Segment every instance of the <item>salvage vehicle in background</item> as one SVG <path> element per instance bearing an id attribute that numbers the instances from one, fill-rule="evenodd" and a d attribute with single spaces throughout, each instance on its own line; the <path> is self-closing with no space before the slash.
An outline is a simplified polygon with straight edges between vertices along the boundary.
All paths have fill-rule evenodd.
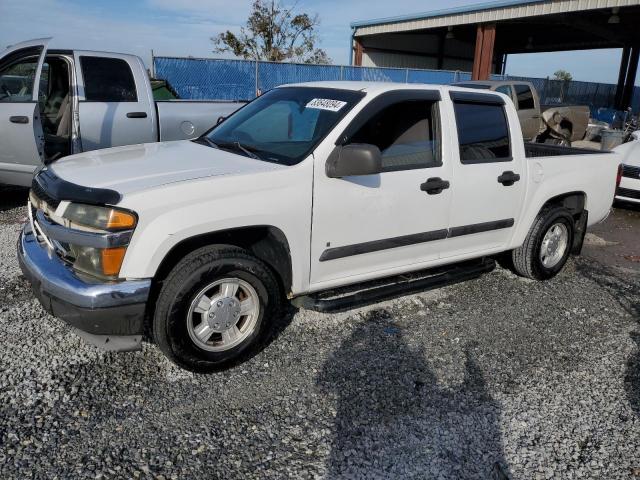
<path id="1" fill-rule="evenodd" d="M 589 106 L 559 105 L 541 105 L 538 93 L 532 83 L 524 81 L 498 80 L 494 81 L 473 81 L 457 83 L 458 86 L 496 91 L 507 95 L 513 102 L 517 110 L 524 140 L 542 143 L 552 143 L 570 146 L 572 142 L 583 139 L 589 123 L 590 111 Z"/>
<path id="2" fill-rule="evenodd" d="M 87 340 L 110 350 L 139 350 L 143 335 L 148 334 L 171 360 L 192 371 L 210 371 L 227 366 L 256 351 L 275 326 L 286 298 L 301 307 L 325 311 L 350 308 L 360 303 L 476 277 L 494 268 L 493 256 L 508 252 L 519 275 L 538 280 L 549 279 L 559 273 L 570 255 L 580 253 L 586 228 L 607 217 L 615 194 L 618 154 L 524 142 L 514 104 L 504 94 L 446 86 L 353 82 L 319 82 L 278 87 L 255 99 L 197 140 L 120 147 L 66 157 L 35 174 L 29 204 L 30 219 L 19 239 L 18 256 L 21 267 L 45 309 L 69 323 Z"/>
<path id="3" fill-rule="evenodd" d="M 214 125 L 220 116 L 225 116 L 239 108 L 240 103 L 205 101 L 154 101 L 148 74 L 141 59 L 131 55 L 90 51 L 46 49 L 50 39 L 40 39 L 17 44 L 0 53 L 0 160 L 0 183 L 28 186 L 37 167 L 67 155 L 115 146 L 195 138 Z"/>

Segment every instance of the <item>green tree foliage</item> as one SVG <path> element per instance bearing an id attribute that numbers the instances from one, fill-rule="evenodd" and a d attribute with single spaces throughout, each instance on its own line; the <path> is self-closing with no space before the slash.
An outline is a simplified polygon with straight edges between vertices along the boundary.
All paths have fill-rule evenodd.
<path id="1" fill-rule="evenodd" d="M 554 73 L 554 79 L 557 80 L 565 81 L 567 82 L 572 80 L 572 75 L 567 71 L 563 70 L 559 70 Z"/>
<path id="2" fill-rule="evenodd" d="M 277 1 L 255 0 L 245 27 L 241 28 L 240 33 L 236 34 L 228 30 L 211 38 L 215 46 L 214 53 L 230 52 L 237 56 L 246 59 L 276 61 L 280 62 L 289 61 L 295 62 L 328 64 L 332 62 L 325 51 L 317 47 L 316 29 L 319 25 L 319 19 L 318 15 L 310 16 L 305 13 L 294 13 L 296 5 L 287 8 Z"/>

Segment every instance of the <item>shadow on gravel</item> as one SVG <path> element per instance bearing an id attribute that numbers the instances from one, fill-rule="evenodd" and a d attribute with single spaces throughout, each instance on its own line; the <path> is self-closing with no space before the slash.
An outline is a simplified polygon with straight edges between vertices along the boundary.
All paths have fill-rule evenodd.
<path id="1" fill-rule="evenodd" d="M 29 191 L 28 188 L 7 186 L 5 185 L 0 185 L 0 212 L 9 210 L 26 205 Z"/>
<path id="2" fill-rule="evenodd" d="M 640 281 L 627 280 L 611 269 L 596 262 L 576 262 L 578 271 L 583 275 L 597 284 L 615 298 L 622 308 L 629 313 L 640 328 Z M 640 417 L 640 331 L 631 332 L 631 338 L 637 345 L 635 352 L 627 361 L 625 379 L 625 388 L 629 402 L 637 416 Z"/>
<path id="3" fill-rule="evenodd" d="M 499 424 L 500 406 L 490 395 L 482 372 L 475 357 L 473 344 L 464 346 L 465 362 L 463 383 L 456 387 L 448 388 L 439 385 L 422 352 L 407 345 L 399 328 L 393 326 L 392 317 L 385 309 L 367 313 L 365 320 L 327 361 L 317 381 L 322 390 L 337 393 L 338 401 L 331 451 L 327 467 L 327 478 L 397 478 L 408 477 L 448 479 L 507 479 Z"/>

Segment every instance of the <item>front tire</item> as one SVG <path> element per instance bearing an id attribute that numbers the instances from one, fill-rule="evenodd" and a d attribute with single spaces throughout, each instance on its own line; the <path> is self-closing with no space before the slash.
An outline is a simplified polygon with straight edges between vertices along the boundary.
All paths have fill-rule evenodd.
<path id="1" fill-rule="evenodd" d="M 221 370 L 240 362 L 257 352 L 271 329 L 273 322 L 281 312 L 282 298 L 278 282 L 269 267 L 243 249 L 227 245 L 215 245 L 201 248 L 189 254 L 176 265 L 166 278 L 159 295 L 153 323 L 153 337 L 160 350 L 176 364 L 191 371 L 204 373 Z"/>
<path id="2" fill-rule="evenodd" d="M 565 207 L 554 207 L 542 211 L 537 217 L 522 246 L 512 251 L 512 260 L 515 271 L 521 276 L 537 280 L 546 280 L 552 278 L 560 272 L 566 263 L 570 254 L 574 236 L 574 220 L 570 212 Z"/>

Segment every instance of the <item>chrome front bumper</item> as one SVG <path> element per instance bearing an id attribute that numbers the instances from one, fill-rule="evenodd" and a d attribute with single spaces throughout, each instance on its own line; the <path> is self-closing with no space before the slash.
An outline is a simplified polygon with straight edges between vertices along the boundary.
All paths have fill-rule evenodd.
<path id="1" fill-rule="evenodd" d="M 127 351 L 140 349 L 143 331 L 145 309 L 151 286 L 151 279 L 132 280 L 102 283 L 79 276 L 45 245 L 38 242 L 29 224 L 27 224 L 20 235 L 18 242 L 18 260 L 23 273 L 30 282 L 36 296 L 48 312 L 64 321 L 77 330 L 78 334 L 90 342 L 106 350 Z"/>

